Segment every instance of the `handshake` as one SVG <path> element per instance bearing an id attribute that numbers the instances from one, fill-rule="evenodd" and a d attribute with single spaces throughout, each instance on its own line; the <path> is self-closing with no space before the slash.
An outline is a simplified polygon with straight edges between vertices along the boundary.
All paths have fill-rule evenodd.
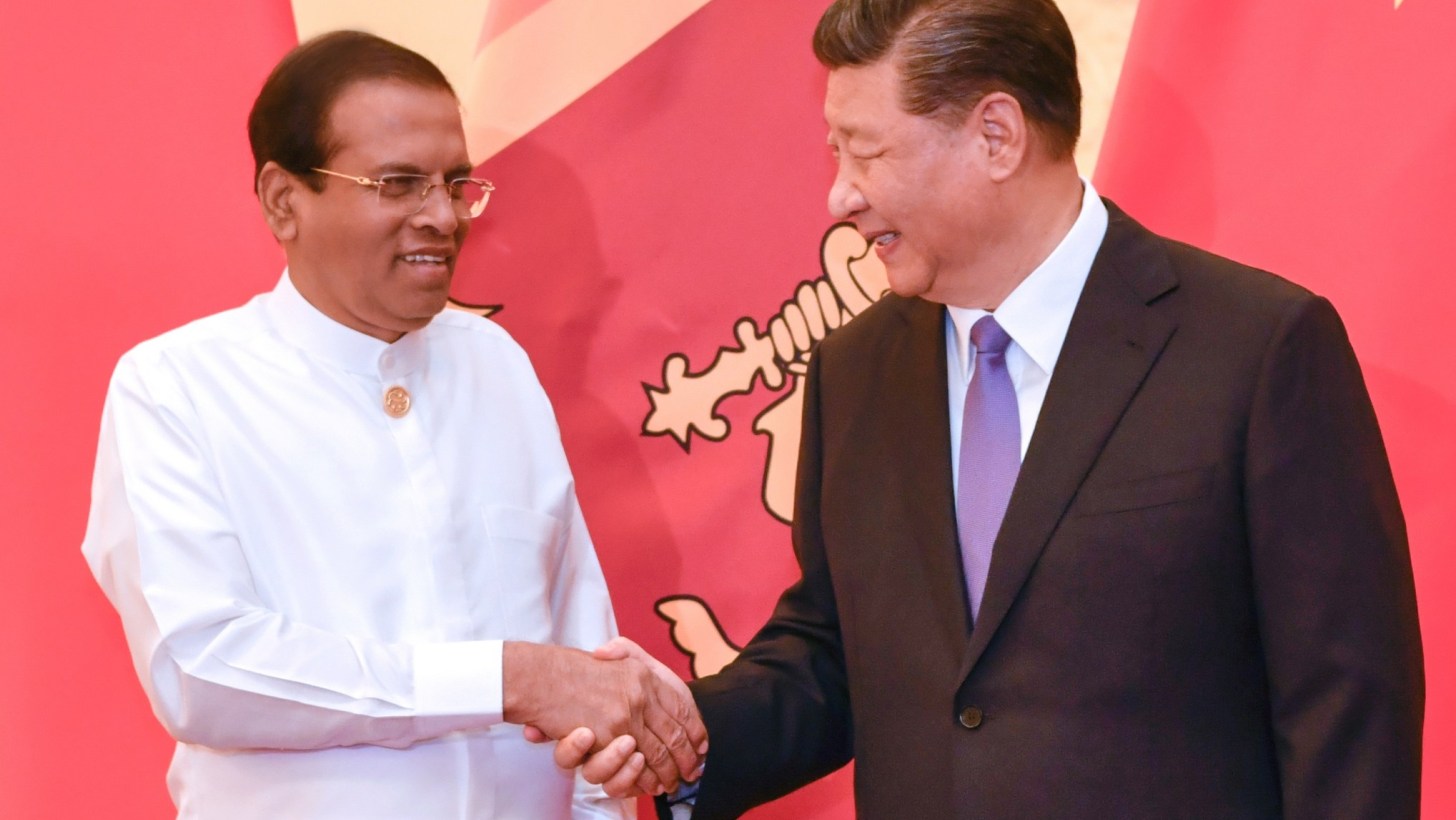
<path id="1" fill-rule="evenodd" d="M 591 653 L 564 647 L 507 641 L 503 651 L 504 721 L 524 725 L 527 739 L 536 742 L 556 741 L 555 763 L 566 770 L 581 767 L 586 781 L 601 785 L 613 798 L 668 792 L 699 777 L 708 747 L 707 731 L 686 684 L 673 672 L 627 638 L 617 638 Z"/>

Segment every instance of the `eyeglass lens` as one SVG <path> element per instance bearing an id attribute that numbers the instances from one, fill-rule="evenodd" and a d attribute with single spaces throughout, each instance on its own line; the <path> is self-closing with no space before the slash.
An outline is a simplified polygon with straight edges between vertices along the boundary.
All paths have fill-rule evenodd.
<path id="1" fill-rule="evenodd" d="M 462 218 L 472 218 L 478 216 L 488 203 L 490 190 L 475 180 L 459 179 L 444 183 L 432 183 L 428 177 L 413 175 L 390 175 L 379 178 L 378 192 L 381 204 L 408 215 L 416 213 L 423 209 L 434 187 L 444 188 L 458 216 Z"/>

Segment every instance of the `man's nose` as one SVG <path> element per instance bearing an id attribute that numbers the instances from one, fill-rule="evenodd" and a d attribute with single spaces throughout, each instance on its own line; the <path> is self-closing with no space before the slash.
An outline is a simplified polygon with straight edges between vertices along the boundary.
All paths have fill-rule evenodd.
<path id="1" fill-rule="evenodd" d="M 830 189 L 828 199 L 828 210 L 835 219 L 842 220 L 849 219 L 866 208 L 867 203 L 859 189 L 841 172 L 836 177 Z"/>
<path id="2" fill-rule="evenodd" d="M 453 234 L 462 220 L 456 208 L 456 203 L 451 197 L 448 185 L 435 185 L 425 194 L 424 202 L 420 210 L 410 220 L 419 227 L 429 227 L 443 234 Z"/>

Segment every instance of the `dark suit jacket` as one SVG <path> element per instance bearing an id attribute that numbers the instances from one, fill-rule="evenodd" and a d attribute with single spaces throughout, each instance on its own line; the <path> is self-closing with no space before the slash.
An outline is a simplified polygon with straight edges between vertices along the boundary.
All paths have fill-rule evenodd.
<path id="1" fill-rule="evenodd" d="M 854 760 L 856 805 L 861 818 L 1398 818 L 1418 816 L 1424 690 L 1422 657 L 1404 524 L 1371 404 L 1341 322 L 1328 302 L 1282 279 L 1153 235 L 1110 204 L 1110 225 L 1077 306 L 996 545 L 979 622 L 971 630 L 957 545 L 948 428 L 943 307 L 920 300 L 888 296 L 821 344 L 809 368 L 793 537 L 803 578 L 784 593 L 770 621 L 732 665 L 692 687 L 710 731 L 710 751 L 694 820 L 732 817 Z"/>

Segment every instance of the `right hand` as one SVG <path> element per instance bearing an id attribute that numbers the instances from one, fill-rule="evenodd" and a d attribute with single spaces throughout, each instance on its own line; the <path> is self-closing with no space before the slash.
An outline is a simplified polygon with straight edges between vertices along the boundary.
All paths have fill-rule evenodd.
<path id="1" fill-rule="evenodd" d="M 590 783 L 602 785 L 607 794 L 616 798 L 659 794 L 677 788 L 677 783 L 663 780 L 654 767 L 644 765 L 643 755 L 634 751 L 631 737 L 619 736 L 604 746 L 597 745 L 591 729 L 581 728 L 558 740 L 554 754 L 555 760 L 560 767 L 568 769 L 581 768 L 583 778 Z M 598 648 L 593 654 L 596 658 L 615 661 L 636 660 L 651 668 L 664 685 L 692 703 L 691 694 L 686 685 L 674 672 L 629 639 L 619 637 Z M 683 773 L 682 779 L 691 782 L 701 775 L 700 764 L 692 773 Z M 539 741 L 546 739 L 533 734 L 528 727 L 527 738 Z M 706 742 L 698 748 L 706 756 L 707 746 Z"/>
<path id="2" fill-rule="evenodd" d="M 591 736 L 588 752 L 617 749 L 591 770 L 594 775 L 621 757 L 617 771 L 631 764 L 634 755 L 640 755 L 645 766 L 637 780 L 650 771 L 647 782 L 662 790 L 673 790 L 682 779 L 696 777 L 706 751 L 707 733 L 685 684 L 668 670 L 669 682 L 658 671 L 667 669 L 629 641 L 631 649 L 608 644 L 593 655 L 570 648 L 509 641 L 505 644 L 503 662 L 505 721 L 534 727 L 543 735 L 558 740 L 557 761 L 562 762 L 563 756 L 582 742 L 585 736 L 572 731 L 584 727 Z M 626 744 L 620 737 L 631 736 L 632 748 L 624 755 L 618 754 Z M 611 745 L 598 738 L 616 738 Z"/>

